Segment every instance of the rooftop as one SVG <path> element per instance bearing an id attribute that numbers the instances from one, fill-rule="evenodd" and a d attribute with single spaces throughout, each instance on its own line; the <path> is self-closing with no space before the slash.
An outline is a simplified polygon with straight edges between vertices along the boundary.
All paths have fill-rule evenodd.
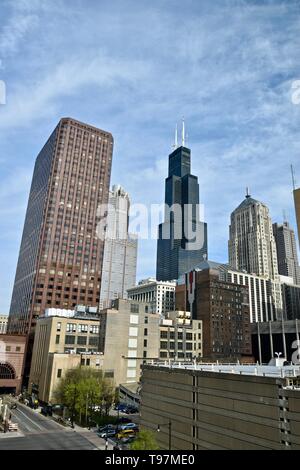
<path id="1" fill-rule="evenodd" d="M 185 363 L 166 361 L 162 362 L 158 361 L 146 364 L 158 367 L 164 367 L 170 369 L 180 369 L 201 371 L 206 372 L 223 373 L 253 376 L 276 377 L 283 378 L 300 377 L 300 365 L 279 366 L 275 366 L 251 364 L 244 365 L 235 363 L 233 364 L 203 363 Z"/>

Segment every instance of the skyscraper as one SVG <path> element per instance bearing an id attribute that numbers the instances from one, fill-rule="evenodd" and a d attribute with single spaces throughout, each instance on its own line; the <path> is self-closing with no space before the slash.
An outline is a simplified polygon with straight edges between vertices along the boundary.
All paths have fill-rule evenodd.
<path id="1" fill-rule="evenodd" d="M 273 223 L 273 232 L 275 239 L 277 251 L 278 267 L 279 274 L 285 276 L 292 277 L 295 284 L 300 285 L 300 271 L 297 252 L 295 236 L 294 232 L 289 225 L 287 221 L 282 224 Z"/>
<path id="2" fill-rule="evenodd" d="M 199 189 L 198 178 L 191 174 L 191 151 L 185 145 L 185 131 L 183 124 L 182 141 L 182 146 L 177 146 L 177 132 L 175 142 L 175 149 L 169 156 L 169 170 L 165 185 L 165 207 L 164 222 L 159 225 L 158 233 L 157 254 L 157 263 L 156 274 L 157 280 L 165 281 L 178 279 L 181 274 L 190 270 L 197 264 L 207 257 L 207 224 L 200 222 L 199 209 Z"/>
<path id="3" fill-rule="evenodd" d="M 300 245 L 300 188 L 296 189 L 295 188 L 293 192 L 294 196 L 294 199 L 295 209 L 297 224 L 298 231 L 298 235 L 299 247 Z"/>
<path id="4" fill-rule="evenodd" d="M 36 160 L 29 198 L 11 302 L 9 321 L 9 333 L 27 333 L 33 331 L 37 318 L 49 307 L 72 309 L 79 303 L 95 307 L 99 302 L 104 243 L 96 232 L 98 220 L 97 215 L 98 204 L 107 204 L 109 191 L 113 146 L 112 134 L 69 118 L 63 117 L 39 154 Z"/>
<path id="5" fill-rule="evenodd" d="M 272 228 L 272 223 L 267 206 L 251 197 L 247 192 L 246 198 L 231 215 L 231 219 L 229 243 L 229 263 L 233 268 L 270 279 L 277 280 L 278 276 L 277 254 L 275 241 Z"/>
<path id="6" fill-rule="evenodd" d="M 100 301 L 100 309 L 110 307 L 110 301 L 118 298 L 127 299 L 127 289 L 134 286 L 136 282 L 137 250 L 138 246 L 138 242 L 137 238 L 134 234 L 128 233 L 130 201 L 129 196 L 121 186 L 113 186 L 109 196 L 109 201 L 106 233 L 107 237 L 105 243 L 103 262 Z"/>

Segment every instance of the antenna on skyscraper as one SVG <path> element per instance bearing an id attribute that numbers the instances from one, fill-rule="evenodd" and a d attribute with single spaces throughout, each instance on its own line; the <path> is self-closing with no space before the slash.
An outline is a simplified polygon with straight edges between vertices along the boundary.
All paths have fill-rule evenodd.
<path id="1" fill-rule="evenodd" d="M 172 145 L 173 150 L 176 150 L 178 147 L 178 126 L 176 122 L 175 133 L 175 140 L 173 146 Z"/>
<path id="2" fill-rule="evenodd" d="M 249 191 L 249 187 L 246 187 L 246 198 L 250 198 L 251 197 Z"/>
<path id="3" fill-rule="evenodd" d="M 185 144 L 185 121 L 183 116 L 182 123 L 182 145 L 184 148 Z"/>
<path id="4" fill-rule="evenodd" d="M 293 190 L 297 189 L 296 188 L 296 183 L 295 178 L 293 165 L 291 165 L 292 182 L 293 186 Z"/>
<path id="5" fill-rule="evenodd" d="M 287 210 L 283 209 L 283 223 L 287 223 L 288 222 L 287 217 L 286 211 Z"/>

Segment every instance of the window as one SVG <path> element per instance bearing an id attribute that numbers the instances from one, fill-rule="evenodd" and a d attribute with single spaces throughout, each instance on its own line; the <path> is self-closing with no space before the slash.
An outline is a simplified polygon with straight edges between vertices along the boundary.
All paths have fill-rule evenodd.
<path id="1" fill-rule="evenodd" d="M 67 335 L 65 337 L 65 344 L 75 344 L 75 336 Z"/>
<path id="2" fill-rule="evenodd" d="M 139 313 L 139 304 L 132 304 L 131 303 L 130 308 L 131 313 Z"/>
<path id="3" fill-rule="evenodd" d="M 147 339 L 144 339 L 144 347 L 147 347 Z"/>
<path id="4" fill-rule="evenodd" d="M 56 335 L 56 340 L 55 344 L 59 344 L 60 340 L 60 335 Z"/>
<path id="5" fill-rule="evenodd" d="M 87 337 L 85 336 L 78 336 L 77 339 L 77 344 L 80 345 L 86 345 L 87 343 Z"/>
<path id="6" fill-rule="evenodd" d="M 148 317 L 145 317 L 145 324 L 148 324 Z"/>
<path id="7" fill-rule="evenodd" d="M 60 332 L 61 330 L 61 322 L 58 322 L 57 325 L 57 332 Z"/>
<path id="8" fill-rule="evenodd" d="M 21 350 L 21 348 L 20 347 L 16 347 L 16 352 L 20 352 Z"/>
<path id="9" fill-rule="evenodd" d="M 143 357 L 146 358 L 147 358 L 147 351 L 144 351 L 143 353 Z"/>
<path id="10" fill-rule="evenodd" d="M 144 336 L 147 336 L 148 334 L 148 330 L 146 327 L 144 330 Z"/>
<path id="11" fill-rule="evenodd" d="M 6 352 L 10 352 L 11 350 L 11 346 L 6 346 Z"/>
<path id="12" fill-rule="evenodd" d="M 57 378 L 61 378 L 62 374 L 62 369 L 58 369 L 57 372 Z"/>
<path id="13" fill-rule="evenodd" d="M 94 346 L 98 346 L 99 338 L 97 337 L 90 337 L 89 340 L 89 345 Z"/>

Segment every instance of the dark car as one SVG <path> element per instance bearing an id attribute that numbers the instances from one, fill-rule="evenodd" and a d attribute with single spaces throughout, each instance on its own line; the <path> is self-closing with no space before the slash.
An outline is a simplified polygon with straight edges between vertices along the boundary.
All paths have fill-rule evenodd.
<path id="1" fill-rule="evenodd" d="M 120 424 L 130 423 L 132 422 L 130 418 L 124 417 L 122 417 L 118 419 L 117 423 Z"/>
<path id="2" fill-rule="evenodd" d="M 43 406 L 41 410 L 41 414 L 43 414 L 45 416 L 52 416 L 53 414 L 52 406 L 50 405 L 45 405 L 47 406 Z"/>
<path id="3" fill-rule="evenodd" d="M 115 406 L 115 410 L 123 412 L 125 412 L 126 408 L 127 410 L 127 405 L 124 403 L 119 403 Z"/>
<path id="4" fill-rule="evenodd" d="M 134 414 L 138 413 L 139 409 L 133 406 L 128 405 L 130 406 L 127 406 L 125 413 L 130 414 Z"/>

